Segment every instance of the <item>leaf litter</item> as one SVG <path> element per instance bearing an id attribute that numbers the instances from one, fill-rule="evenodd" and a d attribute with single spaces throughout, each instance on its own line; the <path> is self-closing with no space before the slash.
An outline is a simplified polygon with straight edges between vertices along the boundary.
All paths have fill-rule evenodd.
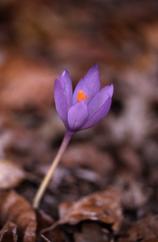
<path id="1" fill-rule="evenodd" d="M 118 1 L 117 5 L 114 1 L 102 3 L 80 3 L 77 8 L 73 5 L 66 6 L 69 11 L 62 15 L 60 14 L 61 8 L 58 4 L 54 6 L 55 16 L 50 12 L 50 3 L 28 3 L 20 4 L 16 1 L 0 2 L 1 13 L 8 13 L 7 17 L 2 19 L 5 32 L 1 31 L 2 39 L 8 40 L 8 36 L 14 36 L 14 41 L 10 40 L 9 52 L 2 47 L 0 51 L 0 69 L 1 73 L 0 92 L 0 106 L 1 110 L 0 121 L 0 146 L 1 164 L 0 175 L 2 179 L 0 197 L 0 238 L 2 242 L 44 241 L 67 242 L 113 241 L 133 242 L 137 241 L 154 242 L 158 241 L 157 229 L 158 199 L 157 159 L 158 155 L 157 142 L 157 109 L 158 105 L 157 94 L 157 26 L 157 4 L 155 0 L 144 1 L 143 6 L 135 1 Z M 105 68 L 105 76 L 112 78 L 115 84 L 115 94 L 111 113 L 106 120 L 93 130 L 78 135 L 63 158 L 61 165 L 57 171 L 55 179 L 51 183 L 41 206 L 42 212 L 33 210 L 30 204 L 40 182 L 49 166 L 49 162 L 53 157 L 59 145 L 64 129 L 58 120 L 55 112 L 50 110 L 52 81 L 60 68 L 66 64 L 71 67 L 77 80 L 82 70 L 97 59 L 101 60 L 103 65 L 110 67 L 109 74 Z M 109 186 L 114 187 L 111 191 L 113 200 L 110 205 L 104 206 L 96 209 L 96 197 L 93 201 L 93 196 L 104 198 L 104 196 L 98 194 L 109 192 Z M 114 220 L 116 210 L 111 207 L 113 203 L 117 203 L 116 209 L 121 210 L 120 220 Z M 49 68 L 39 61 L 42 53 L 48 57 Z M 119 190 L 116 200 L 112 190 L 114 189 Z M 112 216 L 104 215 L 105 207 Z M 27 172 L 32 173 L 32 179 L 28 178 Z M 52 26 L 56 27 L 56 32 L 52 34 Z M 86 217 L 86 201 L 88 205 L 88 214 Z M 81 12 L 84 18 L 77 18 Z M 27 57 L 17 53 L 27 53 Z M 93 221 L 93 208 L 96 216 Z M 92 32 L 86 31 L 89 26 Z M 98 10 L 99 18 L 95 17 Z M 4 180 L 9 175 L 11 179 Z M 111 17 L 106 19 L 105 14 Z M 10 165 L 10 160 L 15 162 Z M 74 217 L 78 212 L 78 218 Z M 81 47 L 79 52 L 77 46 Z M 69 24 L 73 20 L 73 25 Z M 27 30 L 24 34 L 25 26 Z M 31 50 L 35 48 L 35 52 Z"/>

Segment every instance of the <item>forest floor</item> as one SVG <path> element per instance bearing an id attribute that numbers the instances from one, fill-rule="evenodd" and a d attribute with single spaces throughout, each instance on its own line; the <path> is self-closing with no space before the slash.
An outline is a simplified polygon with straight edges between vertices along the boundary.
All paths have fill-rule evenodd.
<path id="1" fill-rule="evenodd" d="M 5 31 L 0 36 L 0 106 L 0 242 L 116 242 L 158 242 L 158 106 L 157 86 L 158 73 L 157 69 L 158 59 L 158 21 L 156 11 L 156 1 L 144 2 L 144 8 L 138 4 L 129 4 L 125 0 L 122 8 L 112 7 L 109 3 L 107 11 L 112 18 L 105 21 L 103 12 L 99 6 L 94 15 L 95 4 L 91 6 L 91 12 L 85 3 L 86 14 L 79 20 L 76 16 L 81 14 L 81 7 L 72 6 L 72 12 L 60 13 L 61 9 L 57 5 L 55 15 L 48 15 L 49 7 L 30 3 L 26 6 L 18 4 L 16 1 L 10 5 L 0 4 L 0 11 L 8 14 L 8 18 L 0 20 L 0 28 L 4 27 Z M 32 206 L 33 198 L 57 151 L 64 135 L 65 130 L 54 108 L 53 93 L 53 82 L 65 65 L 69 68 L 76 80 L 82 77 L 88 67 L 96 62 L 101 63 L 100 68 L 102 85 L 108 80 L 114 83 L 115 91 L 111 110 L 108 116 L 94 128 L 77 133 L 73 138 L 60 163 L 40 205 L 39 209 L 35 211 Z M 51 34 L 52 23 L 56 27 Z M 91 32 L 86 30 L 92 26 Z M 42 14 L 42 19 L 38 17 Z"/>

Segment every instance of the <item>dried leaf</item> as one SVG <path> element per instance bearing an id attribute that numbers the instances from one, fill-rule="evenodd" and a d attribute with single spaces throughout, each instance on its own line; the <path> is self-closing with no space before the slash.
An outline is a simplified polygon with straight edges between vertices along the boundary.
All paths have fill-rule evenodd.
<path id="1" fill-rule="evenodd" d="M 44 241 L 45 242 L 53 242 L 51 241 L 60 242 L 69 242 L 70 240 L 69 241 L 68 237 L 64 231 L 61 227 L 57 226 L 57 228 L 56 226 L 53 230 L 52 227 L 48 228 L 45 230 L 43 230 L 42 235 L 42 240 L 43 238 L 42 242 Z"/>
<path id="2" fill-rule="evenodd" d="M 21 241 L 26 242 L 34 242 L 36 237 L 36 226 L 37 228 L 36 221 L 36 217 L 35 213 L 31 207 L 31 206 L 24 198 L 12 191 L 13 192 L 1 192 L 0 195 L 1 199 L 0 202 L 0 221 L 2 224 L 8 222 L 12 222 L 17 225 L 19 233 L 18 234 L 18 239 L 20 236 Z"/>
<path id="3" fill-rule="evenodd" d="M 60 219 L 58 224 L 70 224 L 72 225 L 80 223 L 80 222 L 89 220 L 92 221 L 98 221 L 105 224 L 110 225 L 114 231 L 118 231 L 122 221 L 122 214 L 120 202 L 120 194 L 118 190 L 111 188 L 107 190 L 102 192 L 98 192 L 91 195 L 85 197 L 78 201 L 73 203 L 68 208 L 67 203 L 63 203 L 60 207 L 60 213 L 61 219 Z"/>
<path id="4" fill-rule="evenodd" d="M 1 228 L 0 235 L 0 242 L 17 242 L 17 227 L 14 223 L 10 222 L 6 223 L 2 229 Z"/>
<path id="5" fill-rule="evenodd" d="M 6 160 L 0 160 L 0 189 L 6 189 L 15 187 L 25 178 L 25 174 L 23 170 L 18 166 L 14 163 Z"/>

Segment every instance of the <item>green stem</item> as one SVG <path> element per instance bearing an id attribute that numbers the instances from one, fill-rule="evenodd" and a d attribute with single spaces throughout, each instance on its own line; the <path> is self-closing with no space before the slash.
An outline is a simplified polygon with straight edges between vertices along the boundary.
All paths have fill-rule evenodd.
<path id="1" fill-rule="evenodd" d="M 71 139 L 72 135 L 72 133 L 67 132 L 65 135 L 60 147 L 56 156 L 52 163 L 52 164 L 46 175 L 43 180 L 37 192 L 33 201 L 33 206 L 36 210 L 38 208 L 41 200 L 48 186 L 50 181 L 54 174 L 56 168 L 60 161 L 62 156 L 66 149 Z"/>

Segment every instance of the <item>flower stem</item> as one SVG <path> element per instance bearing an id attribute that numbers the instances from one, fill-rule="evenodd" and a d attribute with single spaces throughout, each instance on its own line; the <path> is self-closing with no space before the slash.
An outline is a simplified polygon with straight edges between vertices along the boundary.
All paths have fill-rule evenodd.
<path id="1" fill-rule="evenodd" d="M 36 210 L 38 208 L 41 200 L 48 186 L 51 179 L 54 174 L 56 168 L 59 163 L 59 162 L 71 139 L 72 135 L 72 133 L 68 132 L 65 135 L 60 147 L 56 156 L 53 161 L 51 166 L 43 180 L 37 192 L 33 201 L 33 206 Z"/>

